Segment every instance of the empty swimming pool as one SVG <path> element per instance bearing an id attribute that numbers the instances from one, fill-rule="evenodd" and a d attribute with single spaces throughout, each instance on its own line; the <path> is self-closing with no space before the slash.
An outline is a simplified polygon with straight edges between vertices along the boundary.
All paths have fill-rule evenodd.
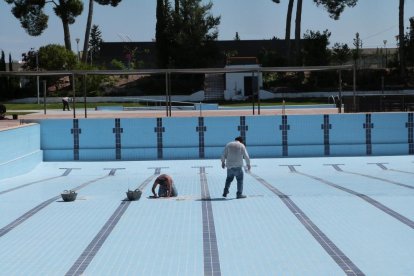
<path id="1" fill-rule="evenodd" d="M 0 132 L 3 149 L 0 158 L 0 275 L 411 275 L 414 271 L 414 186 L 413 180 L 414 168 L 413 113 L 378 114 L 325 114 L 305 116 L 246 116 L 179 118 L 155 118 L 65 119 L 37 120 L 35 124 Z M 236 199 L 235 182 L 226 200 L 222 195 L 226 171 L 222 169 L 219 157 L 225 143 L 239 135 L 245 138 L 252 160 L 252 170 L 245 173 L 244 189 L 247 199 Z M 150 199 L 152 182 L 162 172 L 173 177 L 179 193 L 178 198 Z M 127 201 L 126 191 L 140 188 L 144 193 L 139 201 Z M 79 194 L 74 202 L 64 202 L 59 195 L 66 190 L 74 190 Z"/>
<path id="2" fill-rule="evenodd" d="M 251 172 L 245 174 L 245 191 L 248 199 L 236 200 L 234 183 L 227 199 L 221 197 L 225 176 L 219 160 L 84 162 L 46 162 L 39 164 L 31 173 L 0 180 L 0 250 L 1 274 L 7 275 L 254 275 L 410 275 L 414 270 L 412 259 L 414 255 L 414 187 L 413 182 L 414 165 L 412 156 L 378 156 L 374 157 L 353 157 L 253 159 Z M 173 177 L 179 191 L 178 198 L 162 199 L 148 199 L 152 182 L 159 173 L 168 173 Z M 140 200 L 131 202 L 126 200 L 126 190 L 140 187 L 144 193 Z M 73 202 L 62 202 L 60 192 L 67 189 L 77 190 L 78 198 Z"/>

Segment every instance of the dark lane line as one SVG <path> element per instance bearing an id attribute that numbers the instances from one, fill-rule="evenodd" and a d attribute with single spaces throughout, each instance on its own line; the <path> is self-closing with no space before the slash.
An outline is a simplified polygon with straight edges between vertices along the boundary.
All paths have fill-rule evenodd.
<path id="1" fill-rule="evenodd" d="M 25 221 L 34 215 L 41 210 L 57 200 L 62 197 L 59 195 L 51 198 L 43 202 L 30 210 L 15 220 L 11 222 L 11 223 L 0 229 L 0 237 L 4 236 L 6 234 Z M 78 186 L 71 190 L 77 191 L 93 183 L 103 179 L 112 176 L 109 174 L 104 176 L 103 176 L 84 183 Z"/>
<path id="2" fill-rule="evenodd" d="M 267 188 L 279 197 L 282 201 L 309 232 L 322 247 L 337 264 L 344 271 L 346 275 L 365 275 L 334 243 L 326 236 L 298 206 L 285 194 L 257 175 L 251 172 L 246 172 Z"/>
<path id="3" fill-rule="evenodd" d="M 296 173 L 307 177 L 318 181 L 327 185 L 345 192 L 356 196 L 362 199 L 375 207 L 389 215 L 408 226 L 413 229 L 414 229 L 414 221 L 413 221 L 397 212 L 393 210 L 372 198 L 367 195 L 359 193 L 355 191 L 336 184 L 324 179 L 295 170 L 294 173 Z"/>
<path id="4" fill-rule="evenodd" d="M 409 185 L 405 184 L 395 181 L 382 178 L 369 175 L 360 173 L 347 171 L 343 171 L 344 173 L 361 176 L 372 179 L 381 181 L 392 184 L 407 188 L 412 189 L 414 189 L 414 186 Z"/>
<path id="5" fill-rule="evenodd" d="M 409 174 L 414 174 L 414 172 L 405 171 L 401 170 L 393 169 L 388 169 L 388 170 L 396 172 L 404 173 Z"/>
<path id="6" fill-rule="evenodd" d="M 130 205 L 131 201 L 124 199 L 94 238 L 89 244 L 65 275 L 82 275 L 93 259 L 104 243 L 127 209 Z M 156 168 L 154 174 L 147 178 L 138 188 L 142 190 L 158 175 L 160 174 L 160 168 Z"/>
<path id="7" fill-rule="evenodd" d="M 214 218 L 209 190 L 206 176 L 205 171 L 205 167 L 199 167 L 200 172 L 201 195 L 202 209 L 203 231 L 203 242 L 204 264 L 204 275 L 221 275 L 221 271 L 217 241 L 214 220 Z"/>
<path id="8" fill-rule="evenodd" d="M 342 169 L 340 166 L 345 164 L 325 164 L 325 166 L 331 166 L 337 171 L 344 173 L 361 176 L 372 179 L 377 180 L 388 183 L 392 184 L 411 189 L 414 189 L 414 186 L 409 185 L 405 184 L 395 181 L 378 177 L 366 174 L 355 172 L 347 171 Z M 369 164 L 373 164 L 377 165 L 384 170 L 387 170 L 387 168 L 383 165 L 388 163 L 367 163 Z M 397 171 L 399 170 L 395 170 L 393 171 Z M 399 172 L 404 172 L 402 171 L 401 171 Z"/>
<path id="9" fill-rule="evenodd" d="M 17 190 L 31 185 L 47 181 L 55 179 L 66 176 L 73 170 L 69 168 L 65 168 L 66 171 L 62 174 L 63 175 L 48 178 L 42 179 L 24 184 L 19 186 L 2 191 L 0 191 L 0 195 Z"/>

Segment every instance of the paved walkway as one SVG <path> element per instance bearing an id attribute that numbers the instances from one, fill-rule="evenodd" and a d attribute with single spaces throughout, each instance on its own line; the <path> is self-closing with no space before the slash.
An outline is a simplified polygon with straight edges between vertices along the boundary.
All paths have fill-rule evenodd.
<path id="1" fill-rule="evenodd" d="M 97 111 L 93 109 L 86 109 L 86 113 L 84 109 L 77 109 L 75 113 L 73 111 L 51 110 L 47 110 L 45 115 L 44 110 L 28 110 L 33 113 L 25 115 L 19 115 L 18 120 L 11 120 L 11 116 L 8 116 L 8 120 L 0 120 L 0 129 L 21 125 L 21 120 L 28 119 L 58 119 L 85 118 L 128 118 L 159 117 L 167 117 L 165 110 L 145 110 L 123 111 Z M 174 117 L 196 117 L 200 116 L 204 117 L 217 116 L 243 116 L 258 115 L 257 106 L 254 115 L 252 109 L 216 110 L 172 110 L 171 114 Z M 284 112 L 280 109 L 262 109 L 260 111 L 260 116 L 280 115 L 284 114 L 289 115 L 322 114 L 335 114 L 339 112 L 336 108 L 287 108 Z"/>
<path id="2" fill-rule="evenodd" d="M 412 275 L 414 270 L 414 186 L 413 181 L 414 165 L 412 156 L 378 157 L 252 159 L 252 171 L 245 174 L 244 193 L 249 197 L 235 200 L 236 186 L 234 182 L 226 200 L 222 196 L 225 174 L 218 160 L 103 162 L 44 162 L 29 174 L 0 181 L 0 265 L 1 275 L 247 275 Z M 180 195 L 176 199 L 148 199 L 153 179 L 160 173 L 169 173 L 174 179 Z M 125 191 L 138 187 L 143 190 L 143 197 L 136 202 L 125 201 Z M 61 200 L 60 192 L 70 189 L 78 191 L 77 201 L 68 203 Z"/>

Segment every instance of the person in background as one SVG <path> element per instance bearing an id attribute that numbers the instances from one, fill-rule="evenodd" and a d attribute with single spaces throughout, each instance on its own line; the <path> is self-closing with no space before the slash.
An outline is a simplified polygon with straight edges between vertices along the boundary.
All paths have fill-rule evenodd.
<path id="1" fill-rule="evenodd" d="M 173 180 L 170 175 L 164 174 L 162 174 L 156 178 L 153 184 L 152 189 L 153 196 L 154 198 L 163 197 L 176 197 L 178 194 L 177 190 L 174 184 Z M 156 192 L 156 188 L 159 184 L 158 195 Z"/>
<path id="2" fill-rule="evenodd" d="M 222 167 L 223 169 L 227 167 L 227 176 L 223 193 L 223 197 L 227 197 L 231 183 L 235 176 L 237 181 L 237 199 L 246 198 L 243 194 L 243 182 L 244 174 L 242 169 L 243 165 L 243 159 L 245 160 L 248 170 L 250 170 L 250 160 L 249 155 L 244 144 L 242 137 L 236 137 L 234 141 L 228 143 L 225 148 L 221 157 Z"/>
<path id="3" fill-rule="evenodd" d="M 67 108 L 68 111 L 70 111 L 69 102 L 69 97 L 65 96 L 67 97 L 63 97 L 62 99 L 63 109 L 64 112 Z"/>

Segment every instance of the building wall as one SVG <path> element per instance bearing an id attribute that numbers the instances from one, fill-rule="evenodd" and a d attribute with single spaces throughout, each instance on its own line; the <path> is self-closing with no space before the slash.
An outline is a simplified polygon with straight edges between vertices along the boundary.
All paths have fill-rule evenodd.
<path id="1" fill-rule="evenodd" d="M 37 124 L 33 125 L 29 125 L 10 129 L 0 130 L 1 151 L 0 158 L 0 179 L 11 177 L 26 173 L 30 171 L 42 161 L 43 155 L 40 149 L 40 125 Z"/>
<path id="2" fill-rule="evenodd" d="M 257 116 L 178 118 L 151 118 L 44 120 L 39 122 L 41 126 L 41 148 L 44 153 L 44 161 L 65 161 L 72 160 L 91 161 L 116 160 L 186 159 L 219 158 L 226 143 L 238 136 L 244 137 L 252 158 L 278 157 L 348 156 L 379 155 L 401 155 L 414 154 L 413 133 L 413 113 L 378 113 L 372 114 L 297 115 L 283 116 Z"/>

